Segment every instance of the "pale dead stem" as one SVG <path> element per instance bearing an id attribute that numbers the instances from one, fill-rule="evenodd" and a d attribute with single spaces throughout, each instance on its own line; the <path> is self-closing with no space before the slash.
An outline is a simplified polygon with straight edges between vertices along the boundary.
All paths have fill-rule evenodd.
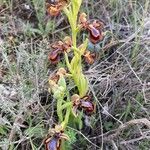
<path id="1" fill-rule="evenodd" d="M 111 57 L 113 56 L 111 55 L 113 55 L 117 52 L 119 52 L 122 48 L 126 46 L 127 43 L 128 45 L 130 41 L 131 42 L 137 35 L 141 30 L 141 28 L 140 28 L 136 31 L 137 32 L 133 34 L 129 37 L 128 38 L 128 39 L 121 40 L 113 41 L 103 47 L 102 50 L 103 52 L 111 48 L 112 47 L 116 46 L 120 44 L 122 44 L 117 50 L 107 58 L 103 61 L 105 61 L 109 59 Z M 100 62 L 98 65 L 92 66 L 94 68 L 90 68 L 90 70 L 94 70 L 95 69 L 102 64 Z"/>
<path id="2" fill-rule="evenodd" d="M 150 130 L 150 122 L 147 118 L 143 118 L 141 119 L 137 119 L 131 120 L 119 126 L 117 129 L 113 130 L 110 131 L 104 134 L 89 138 L 92 139 L 94 139 L 103 137 L 103 140 L 106 141 L 110 141 L 117 137 L 120 133 L 121 132 L 126 129 L 130 127 L 131 126 L 136 125 L 143 124 L 149 128 Z"/>
<path id="3" fill-rule="evenodd" d="M 89 140 L 90 139 L 86 137 L 82 132 L 68 126 L 66 127 L 76 132 L 81 135 L 91 144 L 95 147 L 99 148 L 100 149 L 102 148 L 92 142 L 93 141 Z"/>
<path id="4" fill-rule="evenodd" d="M 0 11 L 0 15 L 1 14 L 8 10 L 10 8 L 8 7 L 5 8 Z M 0 8 L 1 10 L 1 5 Z"/>
<path id="5" fill-rule="evenodd" d="M 91 85 L 90 87 L 91 91 L 94 97 L 94 98 L 98 104 L 98 106 L 100 106 L 102 108 L 105 113 L 106 114 L 111 117 L 116 121 L 123 125 L 123 123 L 111 114 L 107 111 L 99 101 L 98 98 L 97 98 L 95 93 Z"/>
<path id="6" fill-rule="evenodd" d="M 140 78 L 134 70 L 127 58 L 119 51 L 125 46 L 127 46 L 125 45 L 132 41 L 141 30 L 141 28 L 139 28 L 136 33 L 132 34 L 128 39 L 124 40 L 122 40 L 114 41 L 108 44 L 101 49 L 104 51 L 105 51 L 112 47 L 117 45 L 123 43 L 115 52 L 119 54 L 119 55 L 123 57 L 123 58 L 127 63 L 127 64 L 132 72 L 135 76 L 139 82 L 142 86 L 142 90 L 144 97 L 146 103 L 147 103 L 147 99 L 145 97 L 145 90 L 144 86 L 145 88 L 144 84 Z M 142 42 L 141 40 L 142 44 L 145 43 L 144 41 Z M 97 67 L 96 65 L 92 70 Z M 147 40 L 146 43 L 148 42 Z"/>
<path id="7" fill-rule="evenodd" d="M 133 73 L 140 83 L 142 86 L 143 84 L 141 80 L 136 73 L 132 67 L 127 59 L 121 52 L 117 51 L 116 51 L 118 54 L 122 56 L 127 63 L 129 67 Z"/>
<path id="8" fill-rule="evenodd" d="M 145 96 L 145 83 L 143 83 L 139 76 L 137 74 L 132 67 L 130 63 L 127 59 L 121 52 L 117 51 L 116 50 L 117 53 L 123 57 L 123 58 L 127 63 L 127 64 L 132 72 L 135 76 L 139 82 L 142 86 L 142 91 L 144 98 L 146 104 L 148 100 L 147 99 Z"/>
<path id="9" fill-rule="evenodd" d="M 120 144 L 126 145 L 132 143 L 145 139 L 149 139 L 150 141 L 150 136 L 146 136 L 144 135 L 138 138 L 133 139 L 126 141 L 121 141 Z"/>
<path id="10" fill-rule="evenodd" d="M 120 142 L 120 144 L 125 145 L 132 143 L 137 142 L 141 140 L 148 139 L 149 141 L 150 137 L 150 130 L 149 130 L 145 132 L 142 132 L 141 136 L 140 137 L 129 140 L 124 141 L 126 140 L 124 140 Z"/>
<path id="11" fill-rule="evenodd" d="M 114 150 L 118 150 L 118 148 L 115 142 L 112 140 L 111 142 L 114 149 Z"/>
<path id="12" fill-rule="evenodd" d="M 52 35 L 59 33 L 69 28 L 71 26 L 66 26 L 62 28 L 54 31 L 53 33 L 52 31 Z"/>
<path id="13" fill-rule="evenodd" d="M 22 112 L 20 112 L 16 117 L 12 126 L 11 130 L 9 134 L 9 139 L 8 137 L 9 143 L 10 141 L 13 145 L 14 144 L 13 140 L 14 142 L 14 138 L 16 133 L 17 128 L 22 126 L 23 127 L 27 127 L 23 125 L 24 118 L 23 117 Z M 50 117 L 48 114 L 41 104 L 38 102 L 39 106 L 40 106 L 47 116 L 49 116 L 50 120 L 49 118 L 49 121 L 52 120 L 53 112 L 52 110 L 52 114 Z M 26 108 L 32 105 L 34 102 L 32 103 L 31 104 L 26 106 Z M 33 96 L 34 98 L 37 94 L 37 91 Z M 22 141 L 24 141 L 23 139 Z"/>
<path id="14" fill-rule="evenodd" d="M 106 51 L 111 48 L 120 44 L 127 44 L 126 40 L 127 41 L 126 39 L 122 39 L 124 40 L 120 40 L 112 41 L 104 46 L 102 49 L 103 52 Z M 150 43 L 150 39 L 148 38 L 144 39 L 142 39 L 141 38 L 140 43 L 145 44 L 149 44 Z M 131 42 L 129 43 L 137 43 L 133 41 Z M 134 39 L 134 37 L 130 40 L 130 41 Z"/>
<path id="15" fill-rule="evenodd" d="M 102 117 L 100 109 L 101 106 L 102 108 L 102 105 L 99 105 L 97 106 L 98 110 L 99 118 L 100 122 L 101 132 L 102 137 L 101 138 L 101 148 L 99 149 L 103 150 L 104 143 L 103 140 L 103 126 Z M 89 85 L 95 99 L 95 101 L 96 99 L 98 103 L 99 101 L 97 99 L 96 95 L 92 87 L 90 86 L 92 85 Z"/>
<path id="16" fill-rule="evenodd" d="M 144 107 L 138 100 L 135 99 L 137 98 L 129 97 L 138 104 L 141 108 L 142 112 L 144 112 L 145 113 L 148 120 L 150 120 L 150 112 L 147 112 L 149 111 L 145 108 Z"/>
<path id="17" fill-rule="evenodd" d="M 100 116 L 99 118 L 100 118 L 101 132 L 101 142 L 102 146 L 101 144 L 101 149 L 103 149 L 103 144 L 105 140 L 104 137 L 103 129 L 103 125 L 101 117 L 101 115 L 99 107 L 101 107 L 106 114 L 111 117 L 115 120 L 121 124 L 124 124 L 122 122 L 109 113 L 102 105 L 97 98 L 95 93 L 91 85 L 90 84 L 90 88 L 92 93 L 94 97 L 94 98 L 98 104 L 98 107 L 99 111 L 98 112 Z M 90 137 L 89 139 L 91 139 Z M 97 139 L 96 137 L 95 139 Z"/>
<path id="18" fill-rule="evenodd" d="M 16 129 L 17 127 L 22 125 L 23 121 L 22 114 L 22 112 L 18 114 L 17 117 L 16 117 L 11 130 L 9 136 L 8 140 L 10 141 L 8 142 L 13 142 L 14 137 L 16 133 Z"/>
<path id="19" fill-rule="evenodd" d="M 96 147 L 101 149 L 98 145 L 94 144 L 91 140 L 99 138 L 103 138 L 103 142 L 108 142 L 106 141 L 112 142 L 113 147 L 116 148 L 117 148 L 115 144 L 114 140 L 120 133 L 121 132 L 126 129 L 130 127 L 131 126 L 136 125 L 143 124 L 149 128 L 150 130 L 150 121 L 148 119 L 144 118 L 140 119 L 135 119 L 127 122 L 121 125 L 116 129 L 108 132 L 104 134 L 102 133 L 101 135 L 89 138 L 86 137 L 82 132 L 68 126 L 69 129 L 73 130 L 84 137 L 89 143 Z M 144 134 L 141 137 L 127 141 L 123 141 L 119 143 L 121 144 L 125 144 L 130 143 L 144 139 L 150 139 L 150 136 L 148 136 Z M 148 133 L 150 132 L 145 132 Z"/>

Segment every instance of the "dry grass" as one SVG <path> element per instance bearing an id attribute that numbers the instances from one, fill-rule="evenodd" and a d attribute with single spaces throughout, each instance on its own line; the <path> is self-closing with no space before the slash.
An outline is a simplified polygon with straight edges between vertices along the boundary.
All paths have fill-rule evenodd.
<path id="1" fill-rule="evenodd" d="M 85 128 L 81 131 L 68 127 L 70 136 L 74 138 L 72 145 L 72 149 L 86 149 L 119 150 L 117 149 L 126 150 L 126 149 L 133 150 L 149 150 L 150 140 L 150 62 L 150 2 L 147 0 L 144 1 L 140 0 L 134 1 L 130 0 L 126 1 L 120 0 L 108 0 L 92 1 L 84 0 L 84 4 L 82 10 L 86 12 L 90 18 L 96 18 L 104 21 L 106 34 L 105 38 L 101 44 L 100 59 L 91 66 L 85 69 L 85 73 L 89 80 L 91 91 L 97 104 L 97 113 L 91 118 L 84 117 Z M 44 149 L 43 140 L 47 133 L 48 128 L 57 120 L 55 113 L 55 102 L 47 92 L 47 83 L 48 75 L 56 69 L 47 62 L 47 53 L 50 51 L 49 46 L 50 42 L 56 39 L 60 39 L 66 34 L 67 22 L 64 17 L 61 16 L 53 20 L 48 21 L 47 17 L 43 22 L 43 12 L 39 11 L 43 0 L 37 2 L 28 0 L 22 1 L 2 0 L 5 4 L 5 6 L 0 5 L 0 148 L 3 150 L 29 150 Z M 64 62 L 58 65 L 63 66 Z"/>

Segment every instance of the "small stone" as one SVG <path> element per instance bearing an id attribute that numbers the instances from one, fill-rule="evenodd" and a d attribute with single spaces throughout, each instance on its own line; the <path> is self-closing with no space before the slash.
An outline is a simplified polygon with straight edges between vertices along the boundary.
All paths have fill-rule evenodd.
<path id="1" fill-rule="evenodd" d="M 9 96 L 10 99 L 12 100 L 16 100 L 18 95 L 18 93 L 14 90 L 12 91 L 11 92 Z"/>

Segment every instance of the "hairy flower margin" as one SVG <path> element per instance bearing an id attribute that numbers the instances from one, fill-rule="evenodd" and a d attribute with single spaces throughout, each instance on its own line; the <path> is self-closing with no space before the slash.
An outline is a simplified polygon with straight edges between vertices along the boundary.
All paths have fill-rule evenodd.
<path id="1" fill-rule="evenodd" d="M 86 13 L 81 13 L 78 18 L 78 15 L 82 1 L 83 0 L 49 0 L 46 4 L 47 8 L 47 12 L 50 16 L 54 17 L 59 15 L 61 10 L 63 10 L 69 22 L 71 29 L 71 37 L 65 37 L 63 41 L 58 41 L 52 44 L 51 45 L 51 51 L 48 56 L 49 61 L 53 64 L 57 64 L 61 60 L 62 56 L 64 56 L 67 68 L 67 70 L 63 68 L 59 69 L 49 77 L 49 93 L 53 94 L 53 98 L 57 101 L 57 105 L 58 125 L 51 129 L 49 131 L 48 137 L 46 138 L 45 143 L 46 150 L 59 150 L 64 149 L 63 144 L 60 144 L 65 140 L 69 140 L 69 136 L 64 133 L 65 129 L 69 122 L 72 122 L 70 115 L 76 118 L 81 114 L 80 111 L 82 111 L 82 114 L 89 115 L 93 114 L 95 111 L 95 105 L 92 100 L 91 96 L 88 95 L 89 92 L 88 81 L 82 71 L 82 56 L 86 60 L 84 61 L 92 65 L 97 57 L 97 51 L 100 51 L 98 46 L 104 36 L 103 33 L 103 28 L 104 24 L 98 20 L 88 20 Z M 88 37 L 79 47 L 77 44 L 77 34 L 82 30 L 88 32 Z M 73 91 L 68 91 L 67 87 L 66 78 L 73 79 L 74 83 L 78 90 L 78 94 L 74 94 Z M 78 121 L 79 125 L 81 120 Z M 96 46 L 97 50 L 94 50 Z"/>
<path id="2" fill-rule="evenodd" d="M 81 97 L 77 94 L 74 94 L 71 98 L 72 104 L 73 102 L 72 111 L 73 114 L 76 118 L 78 115 L 78 111 L 77 113 L 78 109 L 83 109 L 87 115 L 89 115 L 94 112 L 95 109 L 95 105 L 91 102 L 91 97 L 87 95 L 82 98 L 79 98 Z"/>
<path id="3" fill-rule="evenodd" d="M 64 140 L 70 140 L 70 139 L 67 134 L 65 134 L 63 129 L 61 125 L 56 125 L 55 128 L 50 129 L 49 134 L 44 143 L 45 143 L 45 146 L 46 150 L 60 150 L 61 146 L 61 141 Z"/>
<path id="4" fill-rule="evenodd" d="M 48 57 L 49 61 L 53 64 L 57 64 L 60 60 L 61 53 L 62 54 L 64 54 L 64 52 L 69 52 L 72 45 L 72 41 L 70 37 L 66 37 L 65 36 L 64 41 L 59 41 L 52 44 L 51 47 L 52 48 L 51 52 L 50 52 Z"/>

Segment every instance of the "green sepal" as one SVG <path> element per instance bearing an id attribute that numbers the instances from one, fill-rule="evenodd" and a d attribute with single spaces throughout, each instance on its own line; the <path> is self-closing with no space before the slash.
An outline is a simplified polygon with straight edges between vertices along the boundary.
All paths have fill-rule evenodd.
<path id="1" fill-rule="evenodd" d="M 65 88 L 61 86 L 58 86 L 54 91 L 53 89 L 53 94 L 54 92 L 53 97 L 56 99 L 61 99 L 59 98 L 63 99 L 65 91 Z"/>
<path id="2" fill-rule="evenodd" d="M 71 28 L 73 27 L 73 15 L 72 10 L 70 5 L 69 8 L 65 7 L 64 6 L 63 10 L 69 21 Z"/>
<path id="3" fill-rule="evenodd" d="M 61 76 L 60 77 L 58 81 L 58 86 L 63 87 L 65 91 L 66 89 L 66 82 L 64 76 L 63 75 Z"/>
<path id="4" fill-rule="evenodd" d="M 71 67 L 73 71 L 77 69 L 79 62 L 77 55 L 73 57 L 71 63 Z"/>
<path id="5" fill-rule="evenodd" d="M 76 16 L 79 11 L 82 1 L 83 0 L 72 0 L 72 4 L 74 16 L 75 14 Z"/>
<path id="6" fill-rule="evenodd" d="M 86 77 L 82 74 L 81 73 L 79 80 L 78 86 L 79 90 L 79 93 L 80 97 L 83 97 L 87 94 L 88 90 L 88 82 Z"/>
<path id="7" fill-rule="evenodd" d="M 72 69 L 70 64 L 69 61 L 67 53 L 66 52 L 64 53 L 65 55 L 64 54 L 65 58 L 66 64 L 70 72 L 72 73 Z"/>

